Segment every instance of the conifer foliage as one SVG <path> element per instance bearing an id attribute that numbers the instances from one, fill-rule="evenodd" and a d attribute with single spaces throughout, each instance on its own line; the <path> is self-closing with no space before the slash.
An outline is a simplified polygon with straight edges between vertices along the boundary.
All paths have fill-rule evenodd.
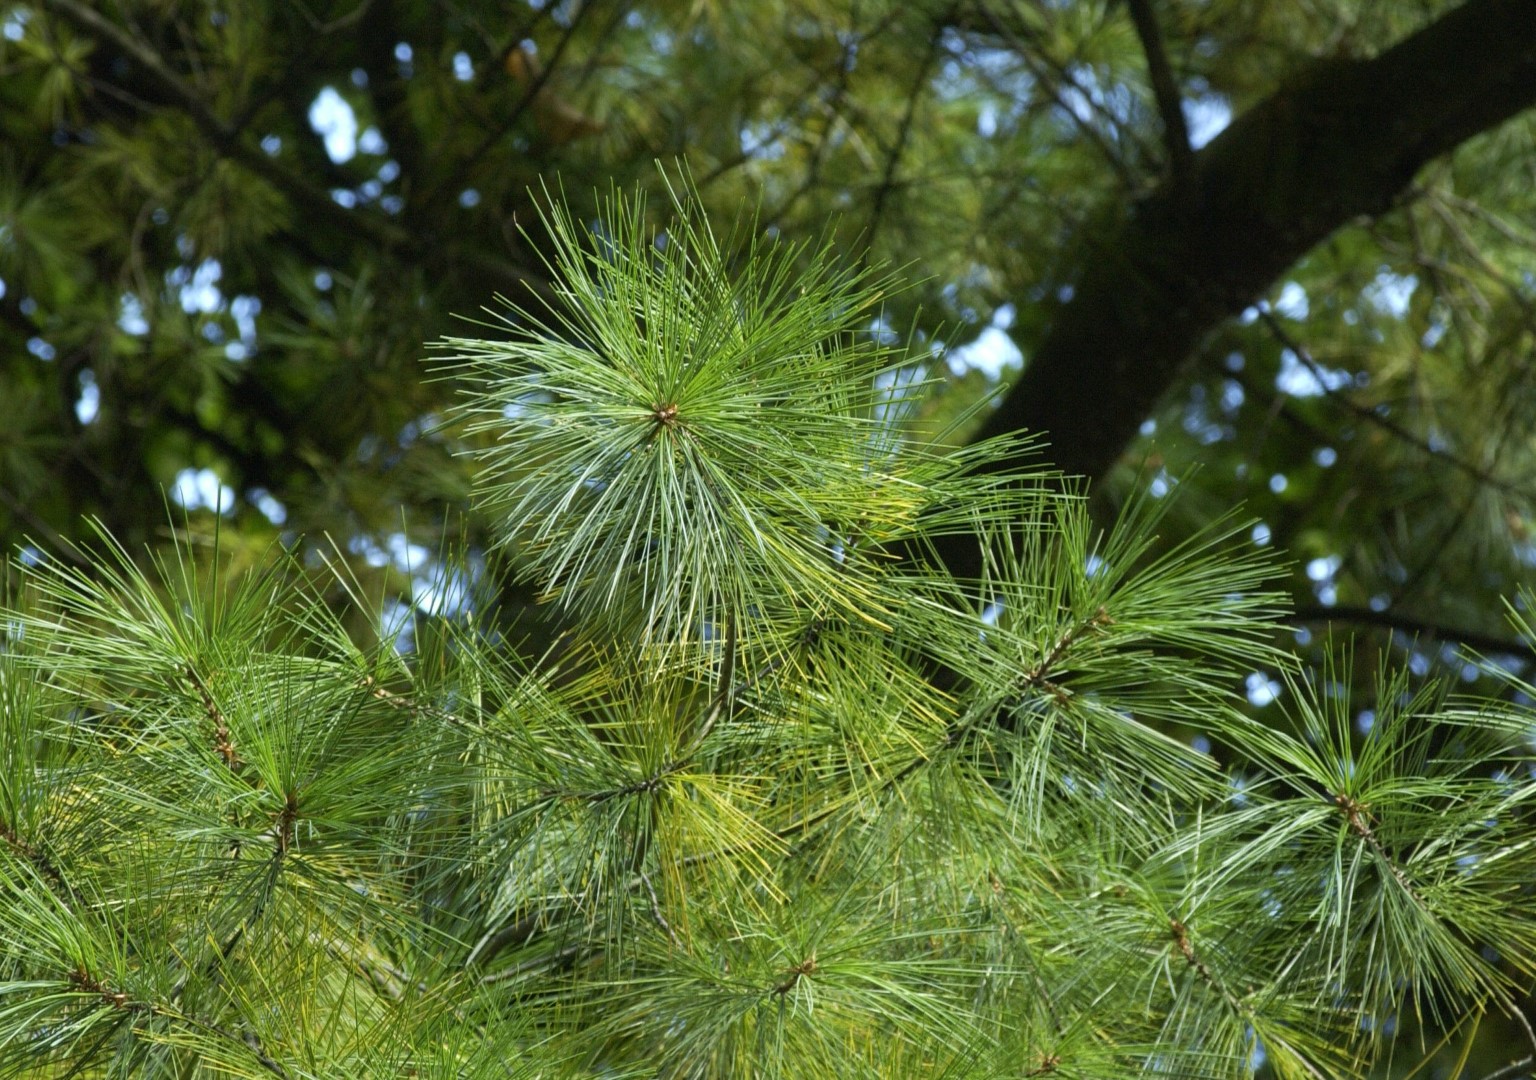
<path id="1" fill-rule="evenodd" d="M 569 1077 L 1328 1077 L 1360 1074 L 1396 1047 L 1393 1034 L 1418 1015 L 1462 1038 L 1487 1011 L 1513 1012 L 1536 967 L 1528 714 L 1383 673 L 1374 702 L 1347 701 L 1341 671 L 1296 686 L 1285 727 L 1260 727 L 1238 707 L 1244 672 L 1295 669 L 1273 646 L 1273 568 L 1230 521 L 1168 552 L 1156 544 L 1158 502 L 1137 503 L 1101 534 L 1071 486 L 1045 472 L 985 468 L 1020 454 L 1014 438 L 954 451 L 913 425 L 923 360 L 887 354 L 869 330 L 893 281 L 810 250 L 715 234 L 682 192 L 667 230 L 653 234 L 642 202 L 615 196 L 592 227 L 553 210 L 555 298 L 547 311 L 512 310 L 496 340 L 452 339 L 440 350 L 466 391 L 456 430 L 480 460 L 483 503 L 498 515 L 512 568 L 547 594 L 564 631 L 548 654 L 528 659 L 492 609 L 467 602 L 366 640 L 323 598 L 321 568 L 279 551 L 264 571 L 232 574 L 187 545 L 146 564 L 102 534 L 85 565 L 47 557 L 16 566 L 0 633 L 0 1074 L 22 1076 Z M 981 577 L 958 581 L 931 555 L 934 538 L 961 532 L 981 538 Z"/>

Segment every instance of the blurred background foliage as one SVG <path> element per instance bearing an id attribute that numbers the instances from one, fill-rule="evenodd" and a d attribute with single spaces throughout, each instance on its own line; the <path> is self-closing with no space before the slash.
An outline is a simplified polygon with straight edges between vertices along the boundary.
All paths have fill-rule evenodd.
<path id="1" fill-rule="evenodd" d="M 1455 11 L 1440 0 L 653 0 L 270 0 L 39 0 L 0 3 L 0 544 L 25 558 L 64 557 L 90 515 L 133 548 L 163 544 L 182 522 L 248 563 L 275 542 L 343 553 L 394 619 L 435 613 L 466 591 L 433 578 L 438 553 L 452 544 L 479 560 L 490 528 L 468 503 L 468 465 L 450 453 L 465 436 L 439 423 L 457 388 L 423 368 L 424 342 L 465 333 L 498 293 L 523 299 L 548 289 L 537 205 L 555 189 L 586 219 L 612 187 L 657 190 L 666 167 L 685 166 L 717 219 L 754 213 L 769 234 L 797 240 L 830 234 L 850 259 L 894 266 L 913 282 L 867 332 L 909 348 L 914 374 L 936 380 L 926 419 L 957 415 L 1016 375 L 1047 339 L 1086 268 L 1111 257 L 1116 224 L 1243 114 L 1336 64 L 1365 60 Z M 1239 502 L 1256 518 L 1251 541 L 1290 553 L 1297 648 L 1319 648 L 1329 623 L 1369 639 L 1358 652 L 1477 682 L 1457 648 L 1467 644 L 1519 671 L 1532 661 L 1532 644 L 1507 629 L 1503 605 L 1536 565 L 1536 117 L 1514 110 L 1395 188 L 1384 212 L 1358 217 L 1295 262 L 1239 316 L 1216 325 L 1172 382 L 1150 375 L 1159 402 L 1094 488 L 1105 515 L 1139 487 L 1176 500 L 1168 543 Z M 1104 386 L 1085 380 L 1076 414 L 1050 429 L 1058 449 L 1085 435 Z M 1251 673 L 1248 697 L 1261 716 L 1285 692 L 1270 672 Z M 1521 5 L 1472 0 L 1503 17 Z"/>

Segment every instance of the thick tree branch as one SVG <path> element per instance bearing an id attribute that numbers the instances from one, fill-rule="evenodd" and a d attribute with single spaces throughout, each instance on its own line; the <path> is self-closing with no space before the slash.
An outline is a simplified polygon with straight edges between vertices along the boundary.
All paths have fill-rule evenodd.
<path id="1" fill-rule="evenodd" d="M 1360 216 L 1384 214 L 1427 162 L 1536 103 L 1536 35 L 1512 30 L 1536 25 L 1536 0 L 1471 0 L 1374 59 L 1322 62 L 1256 106 L 1193 157 L 1187 191 L 1166 183 L 1132 207 L 1073 283 L 1075 296 L 1055 309 L 1053 321 L 1019 382 L 985 424 L 981 437 L 1024 429 L 1055 436 L 1052 456 L 1063 472 L 1096 477 L 1109 470 L 1205 335 L 1258 298 L 1286 269 L 1338 228 Z M 970 560 L 957 544 L 951 564 L 964 573 Z"/>

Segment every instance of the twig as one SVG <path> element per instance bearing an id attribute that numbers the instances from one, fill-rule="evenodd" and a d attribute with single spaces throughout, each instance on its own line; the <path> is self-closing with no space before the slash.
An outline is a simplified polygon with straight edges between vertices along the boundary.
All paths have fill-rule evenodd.
<path id="1" fill-rule="evenodd" d="M 1166 54 L 1156 16 L 1148 0 L 1127 0 L 1131 17 L 1146 58 L 1149 78 L 1162 122 L 1164 143 L 1168 153 L 1173 186 L 1185 189 L 1192 169 L 1192 150 L 1178 87 Z"/>
<path id="2" fill-rule="evenodd" d="M 893 189 L 894 178 L 909 141 L 918 102 L 942 40 L 942 25 L 951 19 L 947 14 L 940 24 L 931 28 L 926 51 L 916 70 L 912 85 L 906 100 L 896 139 L 887 156 L 881 183 L 875 194 L 865 235 L 866 250 L 872 246 L 881 221 L 886 204 Z"/>
<path id="3" fill-rule="evenodd" d="M 1414 635 L 1421 634 L 1458 643 L 1485 653 L 1511 655 L 1536 660 L 1536 645 L 1517 639 L 1513 640 L 1477 631 L 1446 626 L 1407 615 L 1355 606 L 1324 607 L 1318 606 L 1298 607 L 1291 615 L 1288 621 L 1299 623 L 1341 622 L 1377 626 Z"/>
<path id="4" fill-rule="evenodd" d="M 771 989 L 773 996 L 782 997 L 791 992 L 796 986 L 801 978 L 814 974 L 817 970 L 818 965 L 813 953 L 809 958 L 789 969 L 785 978 Z"/>
<path id="5" fill-rule="evenodd" d="M 1505 994 L 1503 1003 L 1511 1016 L 1515 1019 L 1522 1028 L 1530 1045 L 1536 1051 L 1536 1032 L 1529 1019 L 1521 1008 Z M 1527 1058 L 1527 1064 L 1533 1059 Z"/>
<path id="6" fill-rule="evenodd" d="M 979 5 L 978 9 L 996 34 L 1006 42 L 1041 85 L 1047 87 L 1056 106 L 1063 111 L 1078 130 L 1097 150 L 1116 175 L 1125 191 L 1134 191 L 1138 186 L 1138 180 L 1124 161 L 1100 132 L 1064 100 L 1061 93 L 1062 84 L 1067 84 L 1098 114 L 1103 112 L 1089 93 L 1062 66 L 1058 64 L 1042 49 L 1038 58 L 1029 51 L 1028 44 L 1003 24 L 987 5 Z M 1113 116 L 1106 121 L 1120 130 Z M 1051 70 L 1043 70 L 1042 63 Z"/>
<path id="7" fill-rule="evenodd" d="M 1326 373 L 1306 348 L 1302 345 L 1281 325 L 1272 312 L 1261 306 L 1257 308 L 1258 318 L 1271 332 L 1283 347 L 1290 350 L 1317 380 L 1325 397 L 1362 419 L 1386 431 L 1428 456 L 1443 461 L 1486 486 L 1536 502 L 1536 491 L 1496 476 L 1484 469 L 1436 447 L 1396 422 L 1344 396 L 1327 384 Z"/>
<path id="8" fill-rule="evenodd" d="M 677 935 L 662 913 L 660 904 L 656 893 L 648 875 L 644 871 L 640 871 L 639 876 L 648 895 L 653 919 L 664 931 L 675 948 L 681 950 L 682 946 Z"/>
<path id="9" fill-rule="evenodd" d="M 480 981 L 482 985 L 491 985 L 512 979 L 544 967 L 558 965 L 573 958 L 581 952 L 582 945 L 566 946 L 547 956 L 536 957 L 525 960 L 507 969 L 483 977 Z"/>
<path id="10" fill-rule="evenodd" d="M 1213 972 L 1201 954 L 1197 953 L 1190 939 L 1189 930 L 1185 923 L 1176 918 L 1169 918 L 1168 925 L 1173 945 L 1188 965 L 1207 986 L 1211 988 L 1236 1015 L 1246 1018 L 1251 1012 Z"/>
<path id="11" fill-rule="evenodd" d="M 1521 1075 L 1530 1076 L 1536 1075 L 1536 1053 L 1511 1063 L 1485 1076 L 1482 1080 L 1510 1080 Z M 1501 991 L 1496 996 L 1506 1012 L 1512 1018 L 1522 1027 L 1529 1044 L 1536 1050 L 1536 1032 L 1526 1014 L 1506 993 Z"/>
<path id="12" fill-rule="evenodd" d="M 213 727 L 214 748 L 230 772 L 238 774 L 243 764 L 237 753 L 227 721 L 206 683 L 200 676 L 193 665 L 189 663 L 184 667 L 184 675 L 193 687 Z"/>
<path id="13" fill-rule="evenodd" d="M 1518 1077 L 1536 1075 L 1533 1071 L 1536 1067 L 1536 1056 L 1528 1056 L 1485 1075 L 1481 1080 L 1514 1080 Z"/>

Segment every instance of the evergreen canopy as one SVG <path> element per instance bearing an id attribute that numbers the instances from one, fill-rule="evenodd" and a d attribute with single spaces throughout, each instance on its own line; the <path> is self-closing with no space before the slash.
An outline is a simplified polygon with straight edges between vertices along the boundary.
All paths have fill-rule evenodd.
<path id="1" fill-rule="evenodd" d="M 836 244 L 918 279 L 889 302 L 887 326 L 917 353 L 947 343 L 926 410 L 960 415 L 997 387 L 995 367 L 1029 358 L 991 424 L 1045 439 L 1054 466 L 1096 479 L 1095 498 L 1112 507 L 1139 486 L 1187 491 L 1164 533 L 1178 540 L 1238 502 L 1294 560 L 1295 626 L 1320 640 L 1328 622 L 1367 629 L 1402 661 L 1458 672 L 1452 641 L 1531 660 L 1530 646 L 1508 635 L 1501 608 L 1536 561 L 1531 386 L 1536 68 L 1530 0 L 531 0 L 286 0 L 276 3 L 205 0 L 5 0 L 0 11 L 0 548 L 35 543 L 58 551 L 93 516 L 134 549 L 164 540 L 161 490 L 224 513 L 224 549 L 245 563 L 278 538 L 335 536 L 360 577 L 409 604 L 414 544 L 436 551 L 444 519 L 481 550 L 490 525 L 465 511 L 469 471 L 431 431 L 454 387 L 421 379 L 420 343 L 457 331 L 449 314 L 549 287 L 532 191 L 560 177 L 582 222 L 596 218 L 591 192 L 642 184 L 666 211 L 651 161 L 685 159 L 715 220 L 761 205 L 763 225 L 798 243 L 834 228 Z"/>

